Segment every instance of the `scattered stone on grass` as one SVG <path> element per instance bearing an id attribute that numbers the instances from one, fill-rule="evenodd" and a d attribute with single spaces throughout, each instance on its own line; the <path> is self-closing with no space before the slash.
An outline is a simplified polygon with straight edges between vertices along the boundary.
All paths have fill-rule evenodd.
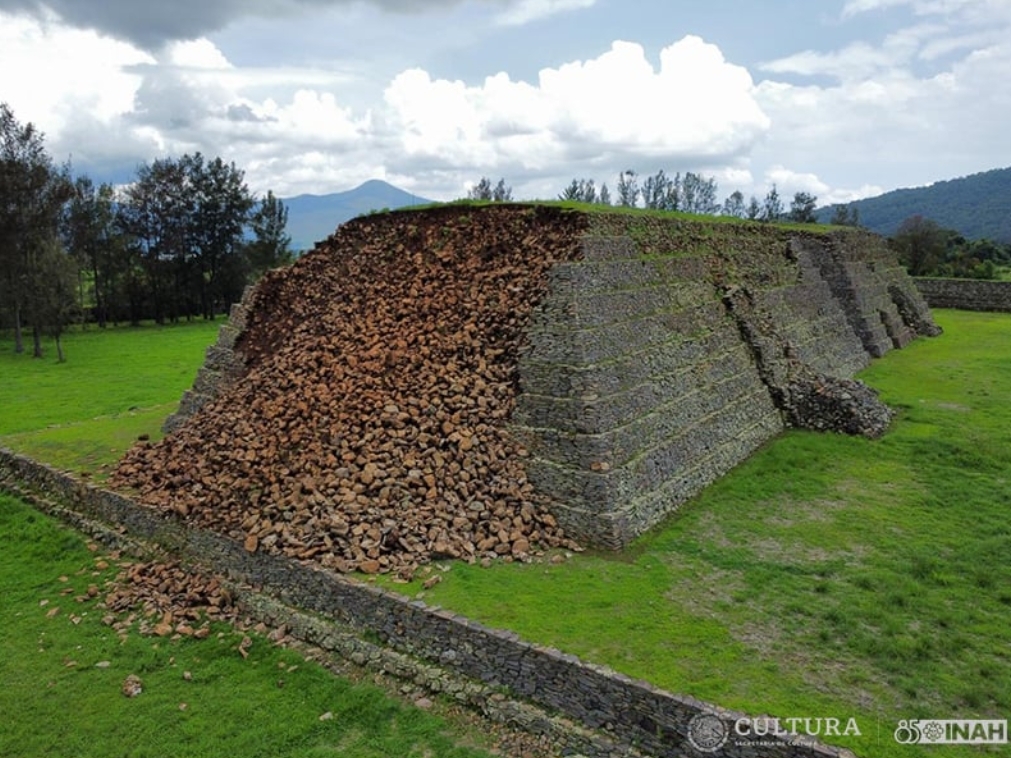
<path id="1" fill-rule="evenodd" d="M 122 570 L 110 584 L 102 605 L 111 612 L 101 620 L 124 636 L 134 626 L 143 634 L 165 637 L 176 636 L 191 636 L 198 639 L 206 638 L 210 631 L 209 624 L 213 621 L 234 621 L 239 617 L 229 594 L 215 577 L 206 577 L 183 567 L 177 562 L 155 562 L 121 563 Z"/>
<path id="2" fill-rule="evenodd" d="M 133 674 L 129 674 L 122 684 L 121 689 L 122 694 L 129 698 L 134 698 L 142 694 L 143 690 L 142 680 L 137 676 Z"/>

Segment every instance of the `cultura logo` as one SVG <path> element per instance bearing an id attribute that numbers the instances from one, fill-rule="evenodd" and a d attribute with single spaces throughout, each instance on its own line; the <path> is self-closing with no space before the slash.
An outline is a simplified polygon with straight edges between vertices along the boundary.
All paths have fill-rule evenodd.
<path id="1" fill-rule="evenodd" d="M 710 713 L 701 713 L 694 716 L 689 722 L 687 728 L 687 737 L 690 744 L 698 751 L 704 753 L 713 753 L 721 749 L 726 743 L 729 736 L 729 729 L 727 725 L 720 717 Z"/>
<path id="2" fill-rule="evenodd" d="M 798 734 L 813 737 L 861 736 L 861 732 L 855 718 L 849 718 L 844 721 L 838 718 L 806 717 L 775 718 L 770 717 L 761 717 L 757 718 L 740 718 L 734 724 L 734 733 L 742 737 L 765 737 L 769 736 L 780 737 L 787 737 Z"/>
<path id="3" fill-rule="evenodd" d="M 1007 720 L 951 720 L 921 719 L 921 720 L 900 720 L 894 734 L 895 740 L 901 744 L 1008 744 Z"/>
<path id="4" fill-rule="evenodd" d="M 744 717 L 728 722 L 713 713 L 699 713 L 690 720 L 687 727 L 687 740 L 700 753 L 715 753 L 729 743 L 738 747 L 749 747 L 780 746 L 797 735 L 820 738 L 829 737 L 860 736 L 861 732 L 856 720 L 852 718 L 794 717 L 788 718 L 766 717 Z"/>

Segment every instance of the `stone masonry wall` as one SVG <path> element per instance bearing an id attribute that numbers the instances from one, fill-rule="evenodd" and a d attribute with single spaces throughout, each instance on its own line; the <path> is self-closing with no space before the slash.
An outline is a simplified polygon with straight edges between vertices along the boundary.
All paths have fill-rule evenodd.
<path id="1" fill-rule="evenodd" d="M 530 644 L 511 632 L 487 628 L 466 618 L 283 556 L 247 552 L 240 543 L 211 532 L 187 526 L 178 518 L 143 507 L 122 495 L 103 490 L 0 448 L 0 488 L 15 493 L 78 525 L 91 520 L 111 526 L 116 534 L 169 550 L 172 554 L 236 581 L 250 584 L 290 605 L 319 614 L 354 633 L 375 636 L 388 648 L 468 677 L 478 687 L 500 688 L 609 736 L 605 740 L 580 738 L 579 751 L 588 756 L 648 755 L 675 758 L 702 758 L 687 740 L 687 723 L 698 714 L 715 714 L 729 727 L 743 714 L 668 692 L 551 648 Z M 852 753 L 823 745 L 807 737 L 769 735 L 759 746 L 729 743 L 718 753 L 726 758 L 839 758 Z M 303 620 L 294 626 L 310 631 L 317 627 Z"/>
<path id="2" fill-rule="evenodd" d="M 957 279 L 915 278 L 915 285 L 930 307 L 949 308 L 978 311 L 1011 312 L 1011 282 Z"/>
<path id="3" fill-rule="evenodd" d="M 520 366 L 521 386 L 512 427 L 533 454 L 527 468 L 532 482 L 556 501 L 555 514 L 566 530 L 593 544 L 620 549 L 797 419 L 808 416 L 791 412 L 791 391 L 801 374 L 809 396 L 832 386 L 848 401 L 855 389 L 873 404 L 873 392 L 830 380 L 850 376 L 893 347 L 902 347 L 919 334 L 937 334 L 927 308 L 912 283 L 879 238 L 862 232 L 802 233 L 776 227 L 605 215 L 584 241 L 581 260 L 556 265 L 550 273 L 550 293 L 536 311 Z M 859 405 L 835 416 L 868 412 L 880 430 L 888 415 Z M 833 428 L 816 419 L 811 428 Z"/>
<path id="4" fill-rule="evenodd" d="M 592 214 L 578 259 L 554 264 L 548 271 L 548 294 L 534 312 L 519 366 L 519 392 L 509 429 L 532 454 L 526 464 L 530 481 L 554 502 L 552 511 L 566 531 L 584 543 L 618 549 L 674 511 L 679 505 L 741 461 L 789 424 L 877 435 L 889 421 L 886 409 L 875 409 L 873 392 L 844 380 L 890 349 L 903 347 L 916 336 L 938 333 L 923 298 L 880 237 L 860 230 L 800 231 L 775 226 L 622 214 Z M 250 310 L 257 308 L 256 290 L 249 290 L 207 355 L 207 362 L 165 430 L 173 430 L 246 370 L 240 344 Z"/>
<path id="5" fill-rule="evenodd" d="M 244 370 L 243 361 L 235 350 L 235 343 L 245 328 L 249 312 L 253 302 L 254 287 L 247 287 L 240 303 L 233 304 L 227 321 L 220 329 L 215 343 L 208 348 L 205 355 L 205 362 L 199 370 L 193 386 L 183 394 L 178 410 L 168 418 L 163 425 L 163 431 L 167 434 L 179 427 L 201 407 L 213 398 L 239 376 Z"/>
<path id="6" fill-rule="evenodd" d="M 618 548 L 643 532 L 799 417 L 790 413 L 792 387 L 850 396 L 850 385 L 836 381 L 916 336 L 938 333 L 922 297 L 878 237 L 857 231 L 815 233 L 775 227 L 616 214 L 594 215 L 579 257 L 550 267 L 548 293 L 536 307 L 519 362 L 519 390 L 509 429 L 528 449 L 527 472 L 538 490 L 552 498 L 559 523 L 584 542 Z M 271 594 L 289 605 L 315 613 L 359 635 L 374 636 L 394 651 L 450 670 L 483 686 L 500 688 L 650 755 L 699 758 L 687 740 L 687 722 L 699 713 L 715 713 L 728 724 L 742 715 L 655 687 L 424 604 L 361 583 L 319 567 L 260 550 L 250 553 L 240 541 L 187 524 L 174 512 L 143 507 L 124 496 L 97 489 L 21 457 L 0 450 L 0 486 L 75 512 L 71 520 L 95 520 Z M 171 425 L 181 422 L 245 370 L 242 354 L 234 348 L 255 300 L 255 290 L 244 297 Z M 760 747 L 728 744 L 719 754 L 731 758 L 841 755 L 839 751 L 793 737 L 774 738 Z M 620 755 L 586 744 L 586 755 Z M 828 396 L 829 416 L 840 407 Z"/>

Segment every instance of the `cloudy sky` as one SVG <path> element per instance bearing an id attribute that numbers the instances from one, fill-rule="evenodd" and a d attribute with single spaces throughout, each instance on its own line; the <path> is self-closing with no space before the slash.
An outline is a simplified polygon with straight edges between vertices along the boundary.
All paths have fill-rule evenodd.
<path id="1" fill-rule="evenodd" d="M 101 181 L 127 182 L 141 162 L 196 151 L 237 163 L 253 190 L 287 196 L 343 191 L 375 177 L 434 200 L 460 197 L 480 176 L 504 177 L 519 198 L 554 197 L 576 176 L 614 185 L 618 171 L 694 171 L 717 178 L 721 198 L 736 189 L 760 196 L 774 183 L 787 198 L 800 189 L 818 195 L 821 203 L 843 201 L 1011 165 L 1011 0 L 435 0 L 0 0 L 0 96 L 20 120 L 40 127 L 52 156 Z"/>

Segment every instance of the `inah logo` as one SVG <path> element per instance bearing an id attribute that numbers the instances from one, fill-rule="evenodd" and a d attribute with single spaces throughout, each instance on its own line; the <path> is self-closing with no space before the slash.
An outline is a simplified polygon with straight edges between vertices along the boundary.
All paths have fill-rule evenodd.
<path id="1" fill-rule="evenodd" d="M 920 720 L 900 720 L 894 734 L 895 740 L 901 744 L 1008 744 L 1007 720 L 948 720 L 922 719 Z"/>
<path id="2" fill-rule="evenodd" d="M 700 752 L 707 753 L 713 753 L 720 749 L 727 741 L 729 734 L 729 728 L 716 714 L 700 713 L 693 717 L 689 722 L 687 728 L 687 734 L 688 740 L 693 747 Z"/>

